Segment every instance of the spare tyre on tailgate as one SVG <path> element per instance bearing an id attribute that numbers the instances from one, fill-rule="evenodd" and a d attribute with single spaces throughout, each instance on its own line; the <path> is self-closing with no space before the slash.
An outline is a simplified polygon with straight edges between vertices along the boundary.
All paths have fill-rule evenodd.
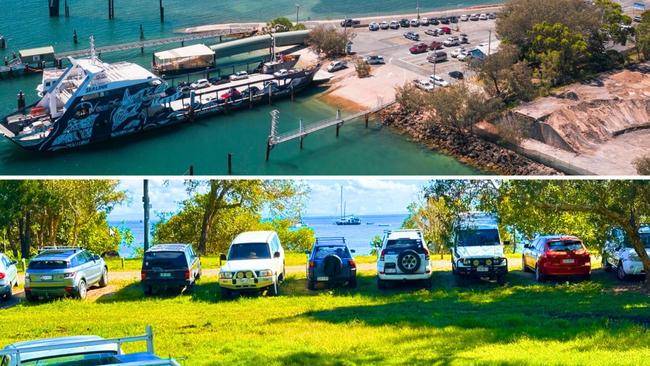
<path id="1" fill-rule="evenodd" d="M 419 255 L 415 250 L 411 249 L 406 249 L 400 253 L 397 260 L 397 264 L 401 271 L 405 273 L 412 273 L 416 272 L 419 268 L 421 263 L 421 259 Z"/>
<path id="2" fill-rule="evenodd" d="M 330 277 L 334 277 L 340 273 L 342 269 L 342 261 L 340 257 L 334 254 L 329 254 L 331 255 L 326 256 L 323 263 L 323 270 L 326 275 Z"/>

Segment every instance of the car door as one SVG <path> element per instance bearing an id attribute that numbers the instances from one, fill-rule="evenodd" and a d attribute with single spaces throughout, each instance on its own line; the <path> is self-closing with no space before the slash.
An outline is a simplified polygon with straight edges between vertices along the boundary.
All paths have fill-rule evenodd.
<path id="1" fill-rule="evenodd" d="M 612 266 L 617 267 L 623 253 L 626 249 L 624 243 L 625 240 L 623 230 L 618 228 L 617 228 L 612 231 L 612 238 L 610 252 L 611 253 L 608 257 L 608 261 Z"/>
<path id="2" fill-rule="evenodd" d="M 5 267 L 7 268 L 8 278 L 16 284 L 18 283 L 18 275 L 17 266 L 14 261 L 13 263 L 8 257 L 4 256 L 5 261 Z"/>
<path id="3" fill-rule="evenodd" d="M 534 253 L 534 248 L 536 247 L 537 243 L 539 240 L 539 238 L 533 240 L 528 244 L 526 248 L 524 248 L 522 252 L 523 253 L 523 257 L 524 263 L 521 265 L 525 265 L 525 266 L 530 268 L 534 268 L 534 261 L 533 257 Z"/>
<path id="4" fill-rule="evenodd" d="M 86 251 L 82 251 L 82 252 L 78 254 L 80 262 L 81 267 L 85 275 L 86 280 L 88 287 L 98 281 L 99 275 L 97 270 L 98 266 L 98 261 L 95 261 L 93 257 L 90 253 Z"/>
<path id="5" fill-rule="evenodd" d="M 275 267 L 274 269 L 278 275 L 282 273 L 282 261 L 283 261 L 279 243 L 279 239 L 274 235 L 271 241 L 271 253 L 273 257 L 273 262 Z M 280 253 L 280 255 L 277 259 L 275 256 L 276 251 Z"/>

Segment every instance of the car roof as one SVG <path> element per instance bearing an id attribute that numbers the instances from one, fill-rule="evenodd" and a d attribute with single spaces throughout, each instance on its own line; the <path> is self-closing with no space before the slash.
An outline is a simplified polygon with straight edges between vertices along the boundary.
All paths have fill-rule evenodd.
<path id="1" fill-rule="evenodd" d="M 59 250 L 53 249 L 49 249 L 41 252 L 32 260 L 67 260 L 73 257 L 77 254 L 83 251 L 83 249 L 63 249 Z"/>
<path id="2" fill-rule="evenodd" d="M 173 251 L 185 251 L 190 244 L 180 243 L 171 243 L 167 244 L 159 244 L 155 245 L 147 250 L 147 252 L 152 252 Z"/>
<path id="3" fill-rule="evenodd" d="M 258 243 L 266 243 L 270 241 L 274 235 L 278 235 L 273 231 L 250 231 L 248 232 L 244 232 L 237 235 L 231 244 L 237 244 Z"/>
<path id="4" fill-rule="evenodd" d="M 387 238 L 388 240 L 399 239 L 422 239 L 422 235 L 420 231 L 418 230 L 394 230 L 396 231 L 392 231 L 387 234 Z"/>
<path id="5" fill-rule="evenodd" d="M 552 235 L 545 235 L 539 238 L 543 239 L 547 241 L 560 240 L 572 240 L 581 241 L 578 237 L 570 235 L 565 235 L 556 234 Z"/>

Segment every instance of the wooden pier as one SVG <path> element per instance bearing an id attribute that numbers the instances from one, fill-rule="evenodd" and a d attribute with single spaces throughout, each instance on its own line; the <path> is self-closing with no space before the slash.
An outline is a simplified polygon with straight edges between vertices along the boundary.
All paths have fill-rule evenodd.
<path id="1" fill-rule="evenodd" d="M 238 36 L 249 35 L 257 30 L 252 27 L 231 27 L 231 28 L 201 33 L 198 33 L 159 39 L 143 40 L 115 45 L 105 46 L 96 48 L 96 53 L 101 55 L 106 53 L 138 49 L 144 50 L 145 47 L 150 47 L 176 43 L 181 43 L 184 47 L 184 43 L 193 41 L 202 40 L 226 36 Z M 68 57 L 78 58 L 90 55 L 90 49 L 84 49 L 57 53 L 55 55 L 57 62 Z"/>
<path id="2" fill-rule="evenodd" d="M 279 120 L 279 111 L 275 110 L 271 112 L 271 129 L 270 134 L 267 140 L 266 157 L 266 161 L 269 160 L 271 150 L 277 145 L 294 140 L 299 139 L 301 150 L 303 147 L 303 141 L 306 136 L 312 133 L 331 127 L 336 127 L 336 137 L 339 138 L 340 128 L 343 124 L 363 117 L 365 122 L 365 126 L 367 129 L 370 116 L 377 113 L 386 108 L 394 104 L 395 102 L 385 103 L 381 103 L 373 109 L 356 113 L 345 118 L 341 116 L 341 111 L 337 110 L 336 118 L 324 120 L 304 126 L 301 119 L 300 124 L 298 129 L 278 134 L 277 127 Z"/>

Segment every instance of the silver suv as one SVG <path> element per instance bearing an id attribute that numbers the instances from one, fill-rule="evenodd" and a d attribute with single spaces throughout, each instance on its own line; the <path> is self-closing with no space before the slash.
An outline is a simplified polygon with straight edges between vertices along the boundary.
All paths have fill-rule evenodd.
<path id="1" fill-rule="evenodd" d="M 105 288 L 108 284 L 108 269 L 103 259 L 99 256 L 95 255 L 84 249 L 72 247 L 46 247 L 35 257 L 30 261 L 25 276 L 25 296 L 28 301 L 32 301 L 42 298 L 68 296 L 73 296 L 80 299 L 86 298 L 88 288 L 95 285 Z"/>

